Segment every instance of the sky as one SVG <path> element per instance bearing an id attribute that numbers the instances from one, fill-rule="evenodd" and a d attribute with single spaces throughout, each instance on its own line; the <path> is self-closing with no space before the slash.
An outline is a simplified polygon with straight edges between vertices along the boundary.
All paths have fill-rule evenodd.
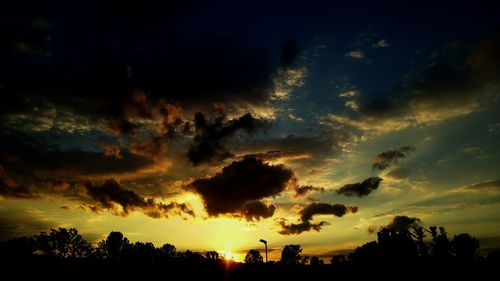
<path id="1" fill-rule="evenodd" d="M 305 254 L 328 257 L 375 239 L 378 228 L 392 225 L 395 216 L 407 216 L 425 226 L 444 225 L 450 235 L 466 232 L 481 239 L 483 248 L 500 246 L 500 10 L 493 1 L 348 1 L 201 1 L 30 1 L 2 1 L 0 12 L 0 100 L 0 239 L 36 234 L 54 227 L 76 227 L 83 236 L 94 243 L 105 238 L 110 231 L 120 231 L 132 241 L 174 244 L 180 250 L 232 252 L 238 260 L 251 248 L 263 249 L 259 239 L 268 240 L 271 259 L 278 259 L 282 247 L 287 244 L 301 244 Z"/>

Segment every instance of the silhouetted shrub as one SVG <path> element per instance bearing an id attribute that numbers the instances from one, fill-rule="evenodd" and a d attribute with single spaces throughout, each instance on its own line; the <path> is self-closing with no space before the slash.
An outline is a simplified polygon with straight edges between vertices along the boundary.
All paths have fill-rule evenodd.
<path id="1" fill-rule="evenodd" d="M 253 249 L 248 251 L 245 257 L 245 263 L 261 263 L 263 262 L 263 258 L 259 251 L 255 249 Z"/>

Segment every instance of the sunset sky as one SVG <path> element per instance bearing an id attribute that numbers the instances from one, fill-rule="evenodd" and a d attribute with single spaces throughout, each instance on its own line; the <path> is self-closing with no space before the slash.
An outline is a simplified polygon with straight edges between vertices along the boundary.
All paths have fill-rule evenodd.
<path id="1" fill-rule="evenodd" d="M 397 214 L 419 219 L 423 226 L 444 225 L 450 235 L 466 232 L 479 238 L 483 248 L 500 247 L 500 11 L 493 1 L 441 1 L 427 4 L 422 1 L 304 1 L 122 1 L 13 1 L 0 3 L 0 239 L 36 234 L 54 227 L 75 227 L 92 243 L 105 238 L 110 231 L 120 231 L 132 241 L 150 241 L 159 246 L 168 242 L 183 250 L 233 252 L 237 260 L 251 248 L 262 249 L 261 237 L 269 242 L 271 259 L 277 259 L 284 244 L 301 244 L 305 254 L 327 257 L 376 239 L 376 229 L 388 225 Z"/>

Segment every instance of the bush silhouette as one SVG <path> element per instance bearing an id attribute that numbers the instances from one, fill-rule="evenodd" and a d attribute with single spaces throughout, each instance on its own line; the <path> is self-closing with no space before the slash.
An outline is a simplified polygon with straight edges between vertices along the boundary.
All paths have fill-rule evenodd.
<path id="1" fill-rule="evenodd" d="M 287 264 L 292 265 L 301 263 L 302 259 L 301 255 L 300 254 L 302 251 L 300 245 L 294 245 L 290 244 L 285 246 L 284 247 L 281 254 L 281 260 L 280 260 L 282 264 Z"/>
<path id="2" fill-rule="evenodd" d="M 463 234 L 455 235 L 452 241 L 452 247 L 453 251 L 457 257 L 461 258 L 470 259 L 476 257 L 478 254 L 479 247 L 479 243 L 477 239 L 465 233 L 461 233 Z"/>
<path id="3" fill-rule="evenodd" d="M 105 258 L 108 258 L 112 260 L 117 260 L 123 257 L 127 249 L 131 247 L 129 241 L 121 232 L 113 231 L 108 235 L 106 239 L 99 242 L 98 244 L 97 251 L 99 255 Z"/>
<path id="4" fill-rule="evenodd" d="M 253 249 L 248 251 L 245 257 L 245 263 L 261 263 L 263 262 L 263 258 L 259 251 L 255 249 Z"/>
<path id="5" fill-rule="evenodd" d="M 40 250 L 44 255 L 61 258 L 85 258 L 90 256 L 93 250 L 92 245 L 81 236 L 75 228 L 65 229 L 67 228 L 60 228 L 56 229 L 51 229 L 50 233 L 42 232 L 37 236 L 35 236 L 37 250 Z"/>

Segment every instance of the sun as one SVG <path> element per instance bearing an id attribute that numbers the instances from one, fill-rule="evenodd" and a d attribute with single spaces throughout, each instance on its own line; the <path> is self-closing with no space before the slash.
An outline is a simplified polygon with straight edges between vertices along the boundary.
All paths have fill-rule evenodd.
<path id="1" fill-rule="evenodd" d="M 225 260 L 230 261 L 235 261 L 235 255 L 232 251 L 228 250 L 221 250 L 217 252 L 222 255 L 222 256 Z"/>

